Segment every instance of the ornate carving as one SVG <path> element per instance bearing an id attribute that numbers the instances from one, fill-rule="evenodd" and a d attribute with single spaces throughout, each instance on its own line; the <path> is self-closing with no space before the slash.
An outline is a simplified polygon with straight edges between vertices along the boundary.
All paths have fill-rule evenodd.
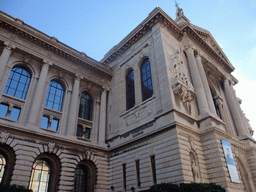
<path id="1" fill-rule="evenodd" d="M 55 147 L 55 143 L 52 142 L 48 142 L 48 149 L 49 153 L 52 153 Z"/>
<path id="2" fill-rule="evenodd" d="M 16 47 L 16 46 L 8 42 L 4 42 L 4 44 L 5 46 L 6 44 L 5 49 L 9 50 L 17 48 Z"/>
<path id="3" fill-rule="evenodd" d="M 0 135 L 0 140 L 1 144 L 5 144 L 6 143 L 8 138 L 9 138 L 10 134 L 7 132 L 2 131 Z"/>
<path id="4" fill-rule="evenodd" d="M 174 76 L 171 83 L 174 94 L 178 96 L 181 100 L 182 102 L 186 103 L 191 101 L 194 99 L 195 95 L 194 89 L 190 81 L 189 81 L 187 68 L 186 67 L 182 60 L 181 56 L 180 55 L 180 51 L 178 50 L 172 57 L 172 65 L 171 70 L 174 71 Z"/>
<path id="5" fill-rule="evenodd" d="M 195 160 L 192 160 L 191 163 L 192 172 L 194 181 L 195 182 L 197 183 L 200 182 L 199 168 Z"/>
<path id="6" fill-rule="evenodd" d="M 190 147 L 192 150 L 196 150 L 194 148 L 194 139 L 193 138 L 189 136 L 188 140 L 189 140 Z"/>
<path id="7" fill-rule="evenodd" d="M 200 172 L 199 165 L 196 155 L 194 151 L 191 151 L 190 154 L 191 168 L 193 176 L 193 182 L 197 182 L 195 183 L 201 182 L 200 176 Z"/>

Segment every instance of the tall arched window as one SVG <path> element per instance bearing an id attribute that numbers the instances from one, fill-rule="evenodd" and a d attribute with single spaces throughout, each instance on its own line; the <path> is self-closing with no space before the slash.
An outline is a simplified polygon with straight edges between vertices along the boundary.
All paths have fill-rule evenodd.
<path id="1" fill-rule="evenodd" d="M 74 190 L 74 192 L 93 192 L 95 187 L 96 181 L 96 168 L 95 164 L 91 161 L 83 161 L 81 162 L 80 162 L 75 171 Z"/>
<path id="2" fill-rule="evenodd" d="M 5 170 L 6 165 L 6 161 L 5 157 L 1 154 L 0 155 L 0 184 L 2 181 Z"/>
<path id="3" fill-rule="evenodd" d="M 52 80 L 49 84 L 48 92 L 47 95 L 46 99 L 45 106 L 52 109 L 60 111 L 62 110 L 62 106 L 64 93 L 64 88 L 58 81 L 54 80 Z"/>
<path id="4" fill-rule="evenodd" d="M 57 192 L 60 172 L 60 161 L 58 157 L 51 153 L 52 154 L 47 153 L 43 153 L 38 156 L 35 161 L 32 167 L 32 171 L 31 173 L 29 185 L 29 189 L 33 190 L 33 192 Z"/>
<path id="5" fill-rule="evenodd" d="M 80 100 L 79 113 L 78 117 L 79 116 L 81 118 L 86 119 L 91 121 L 92 120 L 93 104 L 93 100 L 91 96 L 91 95 L 86 92 L 82 92 Z"/>
<path id="6" fill-rule="evenodd" d="M 16 157 L 15 158 L 15 154 L 13 150 L 13 149 L 8 146 L 4 144 L 0 144 L 0 183 L 5 185 L 10 183 L 14 166 Z"/>
<path id="7" fill-rule="evenodd" d="M 134 107 L 135 103 L 135 97 L 134 82 L 134 74 L 132 70 L 127 74 L 126 81 L 126 106 L 127 110 L 132 109 L 130 108 Z"/>
<path id="8" fill-rule="evenodd" d="M 88 172 L 86 166 L 82 165 L 79 165 L 75 171 L 75 179 L 74 188 L 74 192 L 86 192 L 88 188 Z"/>
<path id="9" fill-rule="evenodd" d="M 26 96 L 30 81 L 31 77 L 31 75 L 27 68 L 26 68 L 22 66 L 16 66 L 14 67 L 13 67 L 10 73 L 7 83 L 5 87 L 4 93 L 10 95 L 24 100 Z"/>
<path id="10" fill-rule="evenodd" d="M 33 192 L 48 192 L 49 181 L 50 177 L 51 170 L 50 166 L 48 162 L 44 160 L 37 160 L 34 164 L 32 169 L 32 173 L 30 182 L 29 189 L 33 190 Z"/>
<path id="11" fill-rule="evenodd" d="M 145 59 L 143 62 L 142 66 L 141 64 L 141 79 L 142 95 L 142 101 L 144 101 L 149 98 L 152 97 L 153 93 L 153 89 L 151 73 L 150 63 L 148 59 Z"/>

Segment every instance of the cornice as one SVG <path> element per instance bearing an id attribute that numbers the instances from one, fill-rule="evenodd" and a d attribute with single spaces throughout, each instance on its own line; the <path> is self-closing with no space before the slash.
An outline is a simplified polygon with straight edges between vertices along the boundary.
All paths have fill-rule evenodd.
<path id="1" fill-rule="evenodd" d="M 203 39 L 194 29 L 189 26 L 188 26 L 183 29 L 183 32 L 186 32 L 189 37 L 191 38 L 203 48 L 214 60 L 230 73 L 233 71 L 234 71 L 234 67 L 229 64 L 225 59 L 224 57 L 220 52 L 218 53 L 206 43 Z"/>
<path id="2" fill-rule="evenodd" d="M 225 69 L 230 73 L 234 71 L 234 67 L 228 62 L 224 54 L 219 49 L 218 53 L 211 47 L 210 47 L 200 35 L 205 36 L 203 37 L 208 37 L 209 35 L 198 30 L 191 28 L 195 25 L 187 24 L 184 26 L 180 26 L 170 17 L 162 10 L 160 8 L 156 8 L 156 9 L 152 11 L 146 19 L 126 37 L 117 45 L 113 48 L 109 52 L 102 60 L 102 64 L 107 64 L 111 62 L 123 53 L 137 41 L 157 23 L 162 23 L 164 27 L 171 31 L 175 38 L 180 41 L 185 32 L 203 48 L 211 57 Z"/>
<path id="3" fill-rule="evenodd" d="M 156 24 L 159 22 L 163 24 L 167 29 L 171 29 L 175 38 L 179 40 L 182 36 L 182 32 L 178 24 L 159 8 L 155 8 L 143 22 L 128 35 L 116 46 L 109 51 L 111 52 L 107 54 L 107 56 L 101 60 L 103 64 L 107 64 L 113 61 L 116 57 L 121 55 L 123 53 L 129 48 L 145 34 Z"/>
<path id="4" fill-rule="evenodd" d="M 6 14 L 2 12 L 0 12 L 0 28 L 2 28 L 8 31 L 17 35 L 22 38 L 27 40 L 43 48 L 51 51 L 52 52 L 73 62 L 81 65 L 86 68 L 99 74 L 107 77 L 110 78 L 114 75 L 112 71 L 108 66 L 104 66 L 100 63 L 84 54 L 77 51 L 60 42 L 55 38 L 54 37 L 50 37 L 25 24 L 18 19 L 14 19 Z"/>

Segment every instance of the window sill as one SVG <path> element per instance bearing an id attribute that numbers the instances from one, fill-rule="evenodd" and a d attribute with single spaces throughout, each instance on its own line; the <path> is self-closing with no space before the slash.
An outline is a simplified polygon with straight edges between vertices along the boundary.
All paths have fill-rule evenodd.
<path id="1" fill-rule="evenodd" d="M 22 108 L 25 102 L 26 101 L 21 99 L 11 96 L 12 95 L 2 94 L 2 98 L 1 101 L 2 103 L 13 104 L 18 107 Z"/>
<path id="2" fill-rule="evenodd" d="M 90 142 L 92 141 L 89 139 L 85 139 L 87 138 L 77 136 L 77 139 L 80 140 Z"/>
<path id="3" fill-rule="evenodd" d="M 58 133 L 58 131 L 56 131 L 49 129 L 41 127 L 40 126 L 41 130 L 48 131 L 54 133 Z"/>
<path id="4" fill-rule="evenodd" d="M 9 118 L 4 117 L 0 117 L 0 119 L 4 120 L 15 123 L 18 123 L 20 121 L 13 120 Z"/>

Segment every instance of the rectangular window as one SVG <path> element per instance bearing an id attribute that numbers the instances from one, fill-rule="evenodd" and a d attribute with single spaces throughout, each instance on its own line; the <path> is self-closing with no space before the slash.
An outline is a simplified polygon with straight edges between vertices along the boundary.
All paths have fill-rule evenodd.
<path id="1" fill-rule="evenodd" d="M 0 117 L 4 117 L 5 118 L 6 117 L 9 106 L 9 105 L 2 103 L 0 103 Z"/>
<path id="2" fill-rule="evenodd" d="M 90 129 L 88 128 L 85 129 L 84 138 L 89 139 L 90 139 Z"/>
<path id="3" fill-rule="evenodd" d="M 137 186 L 140 187 L 141 186 L 140 177 L 140 165 L 139 160 L 134 161 L 136 162 L 136 172 Z"/>
<path id="4" fill-rule="evenodd" d="M 48 127 L 49 121 L 49 117 L 45 116 L 42 117 L 41 127 L 47 129 Z"/>
<path id="5" fill-rule="evenodd" d="M 10 115 L 10 119 L 13 120 L 18 121 L 18 120 L 20 113 L 21 109 L 16 107 L 13 107 L 13 108 Z"/>
<path id="6" fill-rule="evenodd" d="M 59 130 L 58 129 L 59 120 L 57 119 L 53 119 L 51 123 L 51 130 L 55 131 Z"/>
<path id="7" fill-rule="evenodd" d="M 126 189 L 126 164 L 124 164 L 122 165 L 123 171 L 123 187 L 125 191 Z"/>
<path id="8" fill-rule="evenodd" d="M 154 184 L 157 184 L 156 173 L 155 158 L 155 156 L 152 156 L 150 157 L 151 161 L 151 165 L 152 175 L 152 179 Z"/>
<path id="9" fill-rule="evenodd" d="M 77 127 L 77 135 L 78 137 L 82 137 L 83 126 L 79 125 Z"/>

